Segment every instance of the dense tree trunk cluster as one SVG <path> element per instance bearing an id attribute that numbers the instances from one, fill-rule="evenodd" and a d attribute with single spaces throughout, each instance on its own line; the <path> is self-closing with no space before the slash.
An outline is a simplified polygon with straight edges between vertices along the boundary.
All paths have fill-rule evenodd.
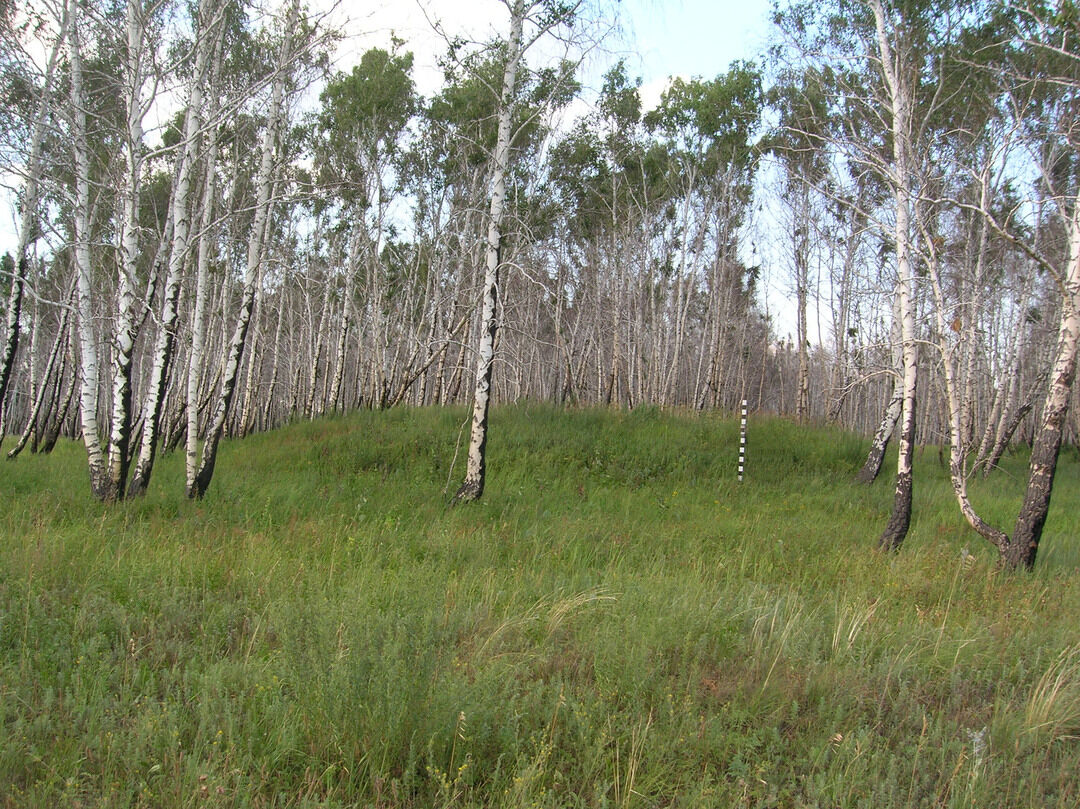
<path id="1" fill-rule="evenodd" d="M 738 408 L 841 424 L 875 438 L 861 481 L 874 480 L 893 436 L 899 445 L 895 508 L 880 545 L 899 548 L 911 516 L 914 446 L 945 445 L 960 511 L 1013 565 L 1033 564 L 1060 448 L 1080 433 L 1073 386 L 1078 338 L 1078 154 L 1073 122 L 1080 63 L 1075 23 L 1033 2 L 973 10 L 948 1 L 913 6 L 878 0 L 782 3 L 777 18 L 778 69 L 768 76 L 740 61 L 712 79 L 674 79 L 650 111 L 622 62 L 610 68 L 587 112 L 568 124 L 565 110 L 582 95 L 576 62 L 589 4 L 499 0 L 508 38 L 469 48 L 448 37 L 445 84 L 427 99 L 416 94 L 405 42 L 366 52 L 348 72 L 329 72 L 334 35 L 293 0 L 256 19 L 246 0 L 116 3 L 37 0 L 3 8 L 4 167 L 18 182 L 16 232 L 3 262 L 0 433 L 16 436 L 11 452 L 48 450 L 64 432 L 84 441 L 94 496 L 111 501 L 146 491 L 158 453 L 184 447 L 188 496 L 206 494 L 221 438 L 360 407 L 473 404 L 468 470 L 457 499 L 474 499 L 484 488 L 487 413 L 492 402 L 532 399 L 583 405 Z M 970 475 L 991 470 L 1015 440 L 1033 444 L 1029 491 L 1011 537 L 981 520 L 966 496 Z M 776 311 L 762 295 L 765 278 L 789 280 L 790 299 Z"/>

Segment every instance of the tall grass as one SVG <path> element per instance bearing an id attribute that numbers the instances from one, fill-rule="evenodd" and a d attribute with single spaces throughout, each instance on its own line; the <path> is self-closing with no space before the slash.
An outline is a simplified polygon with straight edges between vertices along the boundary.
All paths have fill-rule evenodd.
<path id="1" fill-rule="evenodd" d="M 107 508 L 90 500 L 80 447 L 61 444 L 52 457 L 21 457 L 0 472 L 8 498 L 0 522 L 0 807 L 207 807 L 716 807 L 1073 807 L 1080 804 L 1080 665 L 1076 619 L 1080 606 L 1076 457 L 1064 458 L 1037 572 L 1006 574 L 958 515 L 935 451 L 919 458 L 913 531 L 899 556 L 881 556 L 872 549 L 890 508 L 891 485 L 853 486 L 865 443 L 841 432 L 752 420 L 745 482 L 736 481 L 737 421 L 710 415 L 563 410 L 524 405 L 493 412 L 488 489 L 479 504 L 447 507 L 463 469 L 452 467 L 463 411 L 394 409 L 303 424 L 224 445 L 213 489 L 202 503 L 182 498 L 182 458 L 165 457 L 147 498 Z M 972 494 L 979 508 L 1006 528 L 1020 501 L 1024 459 L 1018 456 Z"/>

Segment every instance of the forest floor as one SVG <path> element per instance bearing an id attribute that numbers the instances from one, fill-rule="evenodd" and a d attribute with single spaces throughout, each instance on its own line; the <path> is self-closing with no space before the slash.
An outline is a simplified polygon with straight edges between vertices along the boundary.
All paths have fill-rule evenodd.
<path id="1" fill-rule="evenodd" d="M 891 475 L 866 488 L 851 483 L 869 443 L 844 432 L 751 419 L 746 480 L 737 482 L 738 418 L 515 406 L 493 410 L 486 493 L 478 504 L 447 505 L 464 471 L 465 410 L 395 410 L 327 419 L 226 443 L 205 501 L 184 499 L 182 454 L 164 457 L 146 498 L 109 507 L 91 500 L 82 446 L 62 443 L 50 457 L 22 456 L 0 470 L 0 807 L 875 807 L 1077 807 L 1080 801 L 1080 465 L 1075 449 L 1065 451 L 1035 572 L 1010 574 L 996 567 L 994 550 L 964 526 L 935 448 L 918 458 L 913 530 L 898 555 L 873 550 L 891 505 Z M 973 500 L 989 521 L 1009 531 L 1019 506 L 1026 464 L 1019 452 L 986 482 L 973 480 Z"/>

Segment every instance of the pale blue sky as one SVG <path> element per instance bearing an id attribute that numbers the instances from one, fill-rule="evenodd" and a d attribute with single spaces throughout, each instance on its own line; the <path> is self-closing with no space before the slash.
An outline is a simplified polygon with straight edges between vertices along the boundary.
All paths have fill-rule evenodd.
<path id="1" fill-rule="evenodd" d="M 769 27 L 770 0 L 624 0 L 607 6 L 616 8 L 621 30 L 604 42 L 597 62 L 612 62 L 620 55 L 626 58 L 632 75 L 642 77 L 646 98 L 659 92 L 658 88 L 668 76 L 699 76 L 709 79 L 726 70 L 733 59 L 754 59 L 762 49 Z M 388 45 L 391 30 L 404 40 L 416 56 L 416 80 L 422 93 L 432 93 L 441 77 L 435 63 L 445 46 L 433 33 L 429 20 L 440 21 L 449 35 L 461 35 L 481 41 L 506 34 L 506 8 L 499 0 L 383 0 L 373 3 L 341 2 L 331 16 L 338 24 L 348 16 L 347 30 L 354 34 L 339 47 L 337 64 L 346 69 L 367 47 Z M 315 7 L 333 0 L 316 0 Z"/>
<path id="2" fill-rule="evenodd" d="M 754 59 L 762 49 L 769 29 L 770 0 L 743 0 L 736 2 L 719 0 L 621 0 L 621 13 L 626 21 L 627 35 L 640 54 L 640 74 L 646 83 L 659 80 L 671 75 L 713 77 L 726 70 L 734 59 Z"/>

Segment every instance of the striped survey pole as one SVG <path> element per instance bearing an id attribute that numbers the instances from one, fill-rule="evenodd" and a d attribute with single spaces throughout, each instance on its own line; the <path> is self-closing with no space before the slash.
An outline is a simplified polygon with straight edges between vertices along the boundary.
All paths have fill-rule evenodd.
<path id="1" fill-rule="evenodd" d="M 738 477 L 739 483 L 743 481 L 745 466 L 746 445 L 747 431 L 747 400 L 743 399 L 741 409 L 740 442 L 738 468 Z"/>

